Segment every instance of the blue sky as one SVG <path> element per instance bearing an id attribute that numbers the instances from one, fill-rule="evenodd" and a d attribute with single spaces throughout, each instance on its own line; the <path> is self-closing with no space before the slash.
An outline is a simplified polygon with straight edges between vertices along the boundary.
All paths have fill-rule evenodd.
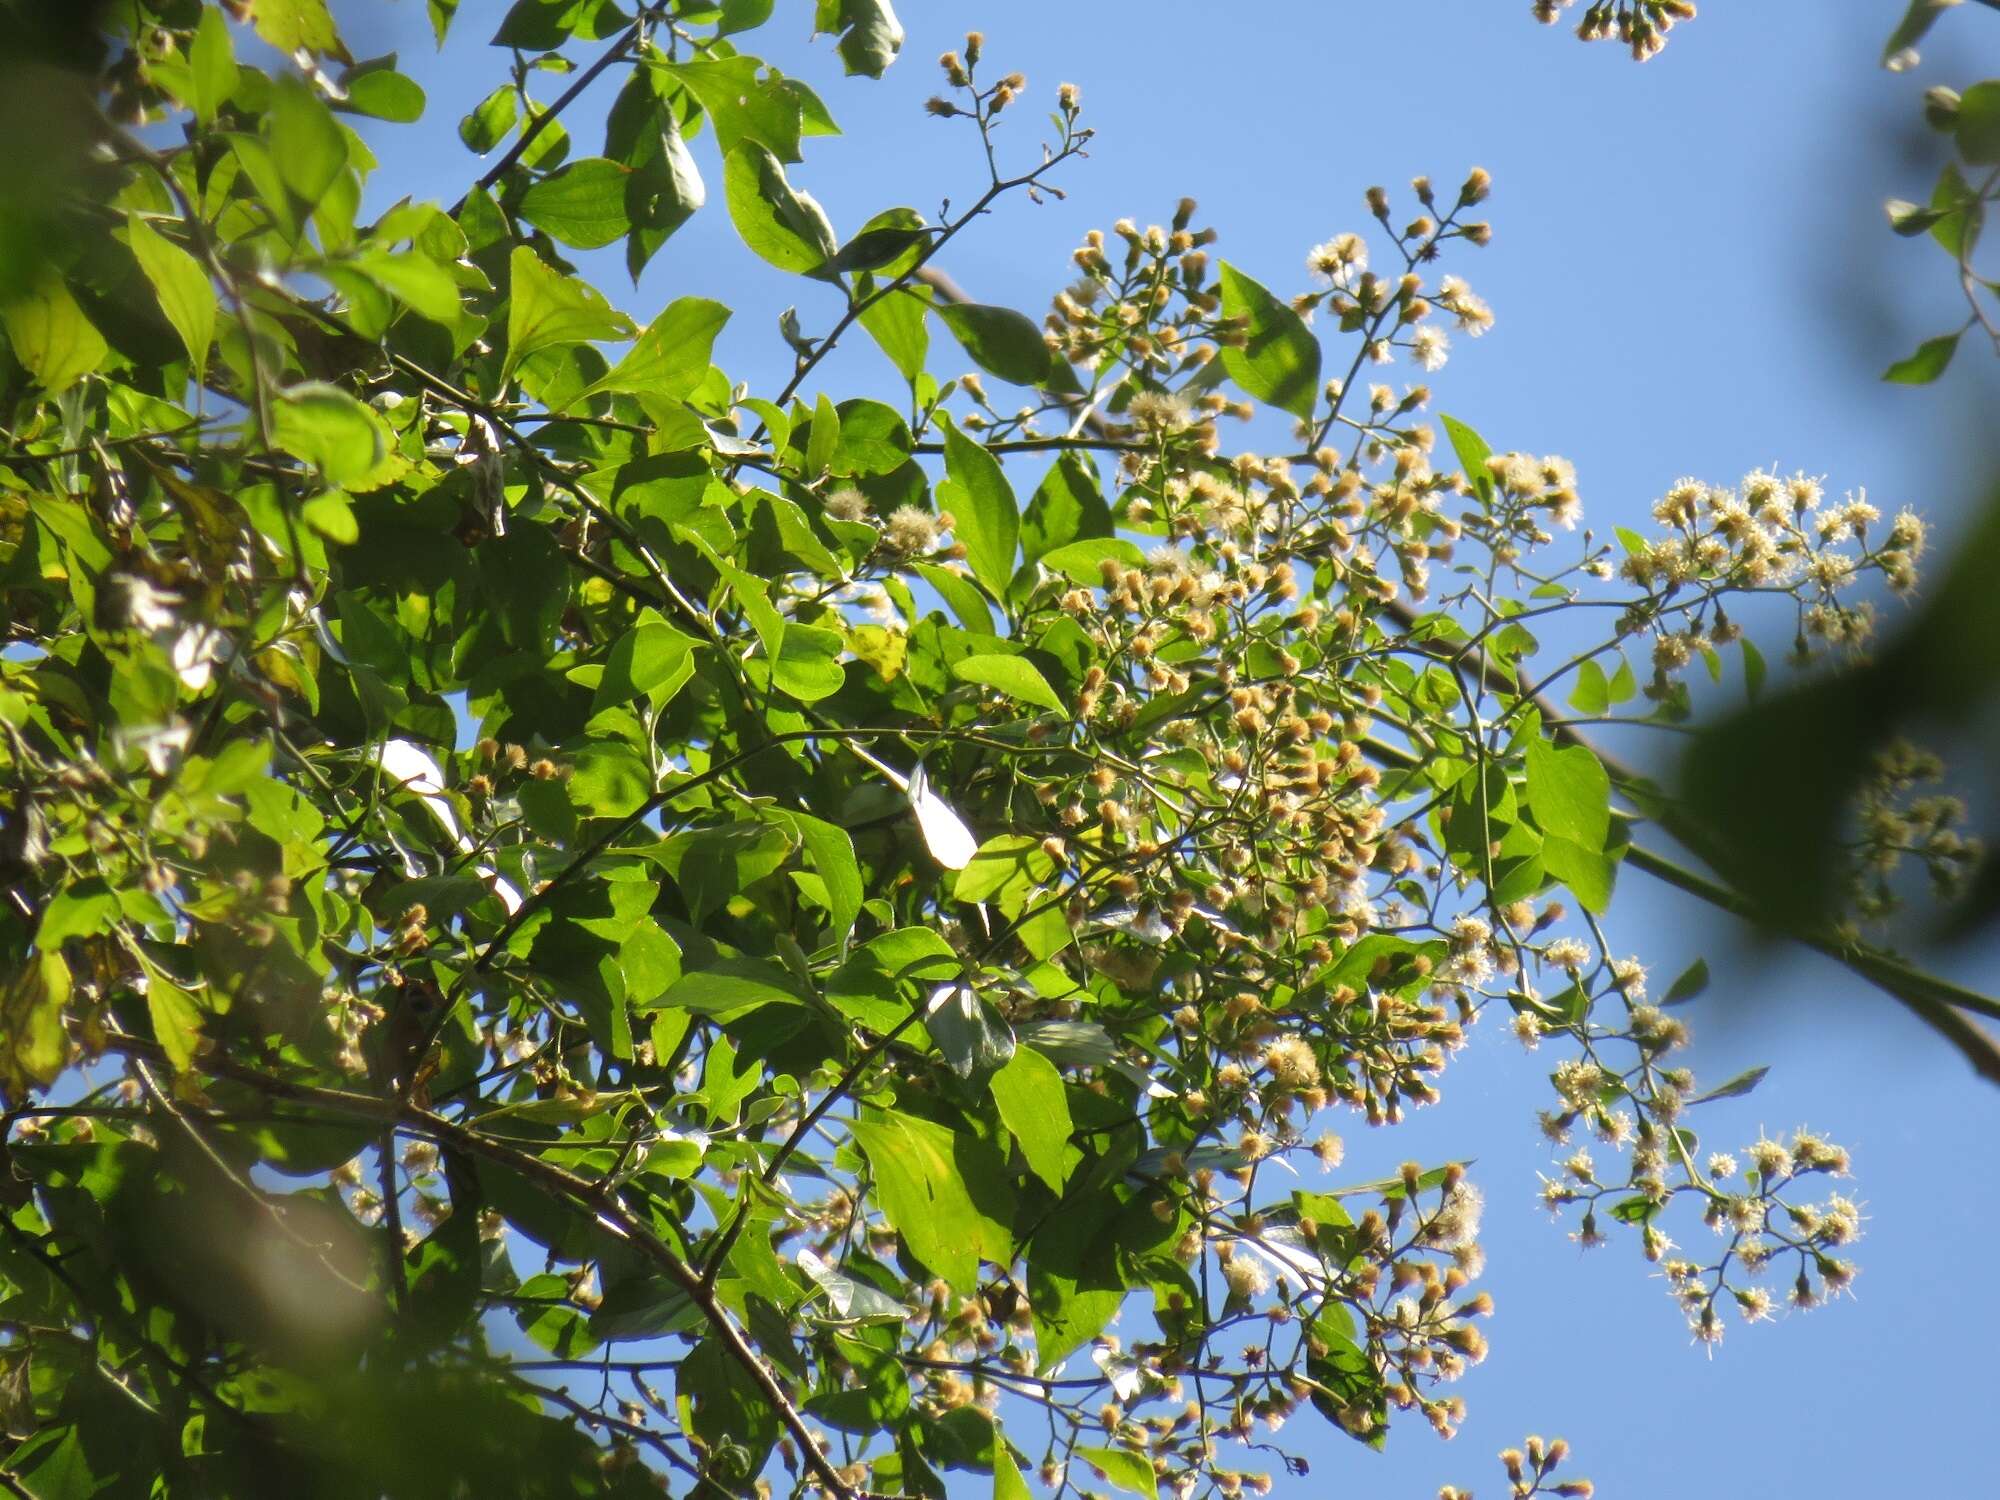
<path id="1" fill-rule="evenodd" d="M 1886 232 L 1881 199 L 1925 196 L 1937 162 L 1911 121 L 1924 86 L 2000 74 L 2000 16 L 1948 15 L 1915 76 L 1882 73 L 1875 59 L 1900 3 L 1793 0 L 1710 6 L 1646 67 L 1532 24 L 1525 0 L 1192 4 L 1184 0 L 910 0 L 906 55 L 882 83 L 842 79 L 827 42 L 807 45 L 810 6 L 790 0 L 747 47 L 817 86 L 847 134 L 813 141 L 792 179 L 818 196 L 844 235 L 881 208 L 970 199 L 982 170 L 969 134 L 923 117 L 936 54 L 979 25 L 991 65 L 1028 74 L 1031 103 L 1009 127 L 1022 160 L 1058 81 L 1078 83 L 1098 140 L 1059 180 L 1069 197 L 1037 207 L 1015 198 L 950 250 L 945 266 L 975 297 L 1040 312 L 1084 231 L 1122 216 L 1164 221 L 1184 193 L 1223 234 L 1218 251 L 1278 289 L 1302 289 L 1306 248 L 1344 228 L 1367 228 L 1362 190 L 1428 172 L 1446 186 L 1476 162 L 1494 173 L 1494 245 L 1453 265 L 1496 308 L 1498 325 L 1431 380 L 1438 402 L 1502 447 L 1562 453 L 1578 464 L 1587 522 L 1643 526 L 1649 501 L 1682 472 L 1726 482 L 1761 464 L 1825 473 L 1832 492 L 1863 486 L 1885 511 L 1912 504 L 1948 539 L 1991 470 L 1996 365 L 1970 342 L 1942 386 L 1914 391 L 1879 383 L 1880 368 L 1961 317 L 1942 254 Z M 1461 1385 L 1472 1415 L 1452 1445 L 1406 1423 L 1379 1457 L 1297 1415 L 1315 1472 L 1279 1492 L 1428 1497 L 1445 1481 L 1503 1493 L 1494 1451 L 1531 1431 L 1568 1436 L 1601 1494 L 1648 1500 L 1685 1495 L 1987 1493 L 1990 1383 L 1977 1372 L 2000 1336 L 2000 1310 L 1973 1262 L 2000 1229 L 1990 1148 L 2000 1140 L 2000 1098 L 1898 1011 L 1830 963 L 1761 960 L 1704 909 L 1627 873 L 1613 915 L 1614 940 L 1667 978 L 1706 953 L 1718 980 L 1693 1011 L 1696 1071 L 1714 1081 L 1766 1060 L 1778 1066 L 1752 1098 L 1704 1107 L 1698 1129 L 1717 1148 L 1806 1123 L 1851 1146 L 1870 1221 L 1854 1300 L 1731 1335 L 1706 1359 L 1631 1243 L 1581 1255 L 1533 1201 L 1548 1155 L 1533 1126 L 1551 1058 L 1526 1055 L 1493 1023 L 1445 1077 L 1445 1101 L 1389 1135 L 1353 1128 L 1343 1181 L 1382 1176 L 1403 1159 L 1474 1155 L 1486 1196 L 1493 1355 Z M 749 260 L 733 239 L 706 141 L 696 144 L 713 199 L 631 288 L 614 249 L 587 262 L 616 301 L 642 319 L 680 294 L 715 295 L 740 310 L 716 351 L 722 366 L 767 394 L 790 369 L 775 316 L 796 302 L 809 333 L 833 319 L 832 293 Z M 412 151 L 391 132 L 371 196 L 455 199 L 478 169 L 450 135 L 456 118 L 505 75 L 505 55 L 483 45 L 503 7 L 465 0 L 452 46 L 435 55 L 420 0 L 336 2 L 356 54 L 395 50 L 430 92 L 428 150 Z M 827 386 L 844 394 L 894 378 L 867 346 L 825 367 Z M 593 149 L 608 86 L 578 106 L 580 153 Z M 1995 988 L 1992 952 L 1961 955 L 1959 976 Z"/>

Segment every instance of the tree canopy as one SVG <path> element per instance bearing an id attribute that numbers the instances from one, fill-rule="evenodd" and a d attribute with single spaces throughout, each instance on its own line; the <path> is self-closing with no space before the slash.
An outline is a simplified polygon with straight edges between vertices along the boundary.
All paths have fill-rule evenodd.
<path id="1" fill-rule="evenodd" d="M 1238 1495 L 1304 1471 L 1278 1427 L 1292 1413 L 1365 1442 L 1462 1419 L 1455 1382 L 1484 1355 L 1480 1191 L 1462 1158 L 1323 1188 L 1349 1121 L 1388 1128 L 1431 1101 L 1479 1016 L 1551 1059 L 1544 1132 L 1567 1151 L 1543 1195 L 1580 1245 L 1624 1238 L 1656 1265 L 1699 1340 L 1847 1289 L 1859 1223 L 1842 1146 L 1810 1131 L 1752 1138 L 1727 1107 L 1763 1075 L 1697 1079 L 1677 1054 L 1707 967 L 1656 975 L 1615 927 L 1619 883 L 1659 877 L 1834 956 L 1996 1068 L 1970 1013 L 2000 1011 L 1869 940 L 1908 863 L 1955 892 L 1981 857 L 1929 755 L 1895 741 L 1814 793 L 1856 832 L 1815 864 L 1815 900 L 1775 906 L 1717 803 L 1659 786 L 1592 745 L 1597 724 L 1689 719 L 1692 671 L 1775 696 L 1782 671 L 1860 656 L 1875 624 L 1866 590 L 1914 588 L 1926 529 L 1796 471 L 1673 484 L 1646 531 L 1582 532 L 1574 471 L 1444 415 L 1425 380 L 1494 319 L 1464 269 L 1490 237 L 1483 170 L 1371 192 L 1289 286 L 1267 287 L 1224 258 L 1191 200 L 1087 236 L 1041 317 L 977 302 L 945 272 L 999 200 L 1058 192 L 1092 138 L 1077 87 L 1022 79 L 975 34 L 943 60 L 926 127 L 962 134 L 971 189 L 944 219 L 894 205 L 842 233 L 802 184 L 839 105 L 751 54 L 772 0 L 518 0 L 497 21 L 498 86 L 456 125 L 469 186 L 454 204 L 369 199 L 377 152 L 448 146 L 412 77 L 347 50 L 328 0 L 149 0 L 60 11 L 17 0 L 0 110 L 43 121 L 45 152 L 0 164 L 0 807 L 0 1481 L 30 1497 L 940 1494 Z M 724 214 L 750 253 L 830 294 L 831 321 L 683 296 L 635 317 L 576 258 L 617 247 L 633 280 L 694 213 Z M 816 0 L 812 20 L 848 74 L 880 79 L 903 45 L 890 0 Z M 716 334 L 738 315 L 779 330 L 791 376 L 758 390 L 714 364 Z M 1558 1442 L 1502 1456 L 1514 1493 L 1588 1494 Z M 1693 7 L 1649 0 L 1583 17 L 1640 43 Z M 826 389 L 828 353 L 862 343 L 880 356 L 866 390 Z M 1791 639 L 1760 649 L 1735 617 L 1774 596 L 1792 609 Z M 599 78 L 613 99 L 598 134 L 568 107 Z M 426 0 L 438 40 L 485 15 Z M 1914 215 L 1943 233 L 1960 200 Z"/>

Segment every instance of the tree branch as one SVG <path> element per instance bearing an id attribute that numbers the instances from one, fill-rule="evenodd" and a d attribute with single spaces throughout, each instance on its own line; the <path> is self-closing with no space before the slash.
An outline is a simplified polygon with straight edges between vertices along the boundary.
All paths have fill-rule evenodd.
<path id="1" fill-rule="evenodd" d="M 281 1080 L 216 1054 L 195 1059 L 195 1068 L 278 1097 L 398 1127 L 464 1153 L 500 1164 L 549 1192 L 591 1212 L 599 1225 L 625 1240 L 666 1275 L 700 1311 L 727 1355 L 744 1369 L 794 1441 L 814 1475 L 840 1500 L 868 1500 L 867 1494 L 848 1485 L 813 1434 L 782 1384 L 698 1273 L 606 1186 L 414 1104 L 393 1105 L 366 1095 Z M 110 1051 L 153 1062 L 164 1062 L 163 1049 L 141 1038 L 114 1032 L 105 1041 Z"/>

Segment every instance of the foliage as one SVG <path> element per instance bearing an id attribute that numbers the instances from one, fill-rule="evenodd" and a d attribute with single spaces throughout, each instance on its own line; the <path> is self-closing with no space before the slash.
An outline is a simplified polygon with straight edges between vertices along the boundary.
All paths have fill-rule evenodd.
<path id="1" fill-rule="evenodd" d="M 1937 755 L 1911 746 L 1905 735 L 1947 733 L 1978 762 L 1991 760 L 1992 661 L 2000 660 L 2000 629 L 1988 583 L 2000 561 L 2000 500 L 1986 502 L 1941 584 L 1881 650 L 1826 678 L 1792 686 L 1707 728 L 1685 760 L 1678 836 L 1728 877 L 1756 920 L 1830 951 L 1853 943 L 1865 923 L 1880 928 L 1902 907 L 1912 866 L 1950 906 L 1946 921 L 1904 939 L 1959 939 L 1988 928 L 2000 906 L 2000 867 L 1983 857 L 1985 840 L 1968 833 L 1965 802 L 1927 788 L 1942 778 Z M 1964 322 L 1887 367 L 1886 381 L 1925 385 L 1944 375 L 1966 334 L 1978 329 L 2000 350 L 1992 303 L 2000 285 L 1981 275 L 1973 262 L 1989 205 L 2000 197 L 2000 80 L 1985 80 L 1960 91 L 1938 84 L 1923 95 L 1924 119 L 1952 148 L 1927 205 L 1892 199 L 1885 207 L 1895 233 L 1933 242 L 1948 254 L 1968 307 Z M 1877 982 L 1953 1042 L 1985 1077 L 2000 1083 L 2000 1051 L 1969 1016 L 2000 1017 L 2000 1010 L 1983 997 L 1925 976 L 1883 975 Z M 1917 67 L 1917 45 L 1956 0 L 1914 0 L 1881 54 L 1885 66 L 1899 74 Z M 1735 768 L 1747 763 L 1783 764 L 1793 772 L 1769 798 L 1747 799 Z"/>
<path id="2" fill-rule="evenodd" d="M 1686 719 L 1688 667 L 1765 669 L 1726 611 L 1746 592 L 1793 600 L 1807 657 L 1865 641 L 1859 580 L 1910 581 L 1921 531 L 1801 474 L 1673 486 L 1652 536 L 1556 543 L 1581 506 L 1566 462 L 1503 451 L 1362 369 L 1403 359 L 1433 371 L 1494 315 L 1439 258 L 1487 242 L 1485 173 L 1396 213 L 1312 251 L 1316 288 L 1290 299 L 1211 257 L 1194 209 L 1089 236 L 1043 324 L 955 295 L 932 262 L 1004 197 L 1038 195 L 1090 139 L 1068 84 L 1027 167 L 1003 170 L 1028 83 L 949 53 L 933 117 L 976 138 L 986 180 L 955 218 L 888 206 L 844 238 L 809 190 L 808 142 L 837 128 L 817 93 L 740 50 L 771 5 L 518 0 L 498 23 L 511 75 L 457 126 L 488 168 L 458 204 L 364 208 L 372 140 L 422 122 L 422 91 L 387 59 L 351 59 L 322 0 L 144 0 L 101 13 L 111 44 L 22 51 L 92 171 L 8 234 L 0 364 L 0 1093 L 0 1354 L 14 1488 L 37 1497 L 298 1495 L 941 1494 L 954 1469 L 1011 1496 L 1098 1481 L 1137 1495 L 1239 1493 L 1296 1406 L 1377 1445 L 1404 1411 L 1449 1433 L 1463 1404 L 1440 1389 L 1482 1356 L 1478 1192 L 1459 1161 L 1317 1190 L 1280 1171 L 1342 1158 L 1331 1110 L 1393 1126 L 1497 1001 L 1524 1043 L 1557 1048 L 1548 1134 L 1595 1133 L 1545 1191 L 1586 1246 L 1624 1228 L 1663 1270 L 1697 1335 L 1847 1286 L 1854 1204 L 1813 1192 L 1847 1155 L 1814 1134 L 1703 1154 L 1689 1112 L 1750 1091 L 1760 1073 L 1704 1089 L 1673 1057 L 1701 968 L 1655 998 L 1601 923 L 1628 866 L 1734 902 L 1638 839 L 1675 804 L 1589 747 L 1586 725 Z M 835 309 L 823 333 L 783 313 L 793 375 L 759 395 L 711 362 L 729 308 L 690 297 L 633 320 L 566 255 L 621 245 L 631 275 L 704 209 Z M 888 0 L 819 0 L 813 19 L 848 72 L 880 76 L 902 41 Z M 858 328 L 879 346 L 896 403 L 818 386 L 826 354 Z M 563 109 L 611 68 L 624 71 L 594 156 Z M 1007 395 L 930 373 L 932 319 Z M 1221 423 L 1263 404 L 1275 448 L 1224 456 Z M 1720 1235 L 1708 1262 L 1667 1257 L 1682 1210 Z M 1891 956 L 1843 942 L 1839 956 L 1877 983 L 1915 981 Z M 468 18 L 428 0 L 438 37 Z"/>

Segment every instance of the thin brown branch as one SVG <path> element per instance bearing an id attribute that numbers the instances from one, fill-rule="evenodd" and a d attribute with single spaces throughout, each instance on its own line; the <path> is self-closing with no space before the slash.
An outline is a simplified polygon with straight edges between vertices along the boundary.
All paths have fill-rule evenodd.
<path id="1" fill-rule="evenodd" d="M 399 1127 L 457 1151 L 501 1165 L 552 1194 L 590 1212 L 599 1225 L 631 1245 L 689 1297 L 728 1356 L 746 1372 L 791 1437 L 816 1478 L 841 1500 L 866 1500 L 866 1494 L 847 1485 L 774 1372 L 759 1355 L 701 1276 L 606 1186 L 414 1104 L 393 1105 L 368 1096 L 279 1079 L 217 1054 L 196 1058 L 196 1070 L 235 1081 L 269 1095 Z M 107 1038 L 107 1048 L 126 1056 L 160 1063 L 165 1055 L 155 1043 L 116 1032 Z"/>

